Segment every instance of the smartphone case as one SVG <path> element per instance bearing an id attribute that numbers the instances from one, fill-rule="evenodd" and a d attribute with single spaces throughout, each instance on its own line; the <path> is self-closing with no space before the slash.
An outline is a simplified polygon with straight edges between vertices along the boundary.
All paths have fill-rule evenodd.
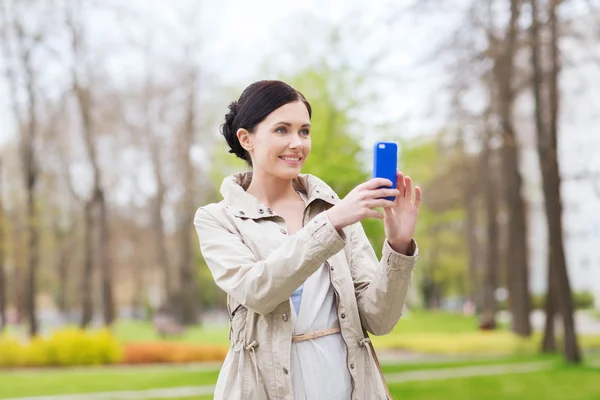
<path id="1" fill-rule="evenodd" d="M 373 178 L 385 178 L 390 180 L 393 184 L 392 188 L 396 188 L 398 148 L 397 144 L 393 142 L 380 141 L 374 144 L 373 176 Z M 390 196 L 385 198 L 394 202 L 395 196 Z"/>

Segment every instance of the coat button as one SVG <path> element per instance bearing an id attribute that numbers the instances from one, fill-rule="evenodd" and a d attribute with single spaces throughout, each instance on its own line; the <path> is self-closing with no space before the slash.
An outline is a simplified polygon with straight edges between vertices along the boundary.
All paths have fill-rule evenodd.
<path id="1" fill-rule="evenodd" d="M 267 211 L 271 216 L 273 214 L 273 210 L 270 208 L 268 208 Z"/>
<path id="2" fill-rule="evenodd" d="M 286 375 L 290 372 L 284 367 L 283 369 L 283 373 Z"/>
<path id="3" fill-rule="evenodd" d="M 289 321 L 288 320 L 288 316 L 285 312 L 282 316 L 282 320 L 285 322 Z"/>
<path id="4" fill-rule="evenodd" d="M 350 368 L 353 369 L 354 369 L 354 364 L 350 364 Z"/>
<path id="5" fill-rule="evenodd" d="M 263 209 L 259 209 L 258 211 L 261 215 L 262 213 L 263 215 L 264 211 Z"/>
<path id="6" fill-rule="evenodd" d="M 240 216 L 241 215 L 245 215 L 244 211 L 239 211 Z"/>
<path id="7" fill-rule="evenodd" d="M 284 229 L 280 229 L 280 232 L 285 235 L 286 234 L 286 230 Z"/>
<path id="8" fill-rule="evenodd" d="M 345 313 L 342 313 L 341 316 L 342 319 L 345 319 L 346 315 L 345 317 Z"/>

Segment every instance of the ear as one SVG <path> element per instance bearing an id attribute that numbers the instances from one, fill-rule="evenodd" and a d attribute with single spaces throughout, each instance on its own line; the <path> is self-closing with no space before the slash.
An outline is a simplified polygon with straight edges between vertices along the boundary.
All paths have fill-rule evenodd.
<path id="1" fill-rule="evenodd" d="M 245 150 L 249 152 L 253 149 L 252 140 L 252 135 L 245 129 L 241 128 L 237 130 L 236 135 L 241 145 Z"/>

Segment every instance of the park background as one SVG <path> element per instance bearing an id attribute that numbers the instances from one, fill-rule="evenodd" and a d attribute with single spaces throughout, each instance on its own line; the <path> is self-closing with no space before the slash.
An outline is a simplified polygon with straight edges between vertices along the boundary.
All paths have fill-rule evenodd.
<path id="1" fill-rule="evenodd" d="M 313 105 L 312 152 L 304 171 L 321 177 L 342 196 L 371 176 L 372 144 L 379 139 L 399 142 L 400 168 L 423 188 L 424 196 L 416 238 L 421 252 L 405 315 L 391 334 L 373 338 L 393 395 L 402 399 L 507 398 L 600 399 L 600 156 L 600 1 L 588 0 L 323 1 L 319 2 L 150 0 L 0 0 L 0 342 L 0 398 L 96 399 L 101 398 L 209 398 L 228 344 L 225 295 L 215 286 L 201 255 L 192 222 L 196 207 L 218 200 L 222 178 L 246 167 L 228 152 L 219 130 L 228 106 L 248 84 L 260 79 L 282 79 L 301 91 Z M 379 254 L 384 237 L 381 221 L 363 221 L 369 238 Z"/>

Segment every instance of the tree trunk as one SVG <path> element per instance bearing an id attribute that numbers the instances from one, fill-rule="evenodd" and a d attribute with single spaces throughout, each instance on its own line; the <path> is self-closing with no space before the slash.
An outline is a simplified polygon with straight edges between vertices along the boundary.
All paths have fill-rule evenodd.
<path id="1" fill-rule="evenodd" d="M 157 186 L 157 193 L 152 203 L 152 210 L 153 230 L 157 260 L 163 272 L 164 292 L 164 299 L 167 307 L 171 308 L 173 286 L 171 278 L 171 271 L 165 237 L 165 231 L 162 211 L 164 204 L 164 199 L 166 190 L 161 171 L 161 161 L 159 144 L 157 139 L 150 130 L 150 127 L 147 127 L 146 131 L 150 141 L 150 151 L 154 170 L 154 174 Z"/>
<path id="2" fill-rule="evenodd" d="M 114 319 L 115 314 L 112 284 L 112 269 L 109 246 L 109 232 L 106 200 L 103 188 L 96 148 L 94 122 L 92 116 L 92 101 L 90 87 L 82 84 L 76 63 L 80 60 L 85 58 L 83 54 L 82 44 L 84 43 L 84 30 L 77 22 L 81 23 L 81 14 L 73 15 L 75 11 L 68 9 L 66 19 L 70 30 L 73 55 L 75 59 L 71 72 L 73 90 L 79 107 L 84 142 L 88 157 L 93 173 L 92 198 L 85 206 L 93 208 L 94 221 L 90 218 L 89 223 L 97 222 L 99 231 L 96 249 L 98 251 L 101 280 L 104 324 L 110 325 Z M 84 277 L 91 279 L 91 266 L 86 264 Z M 90 305 L 85 302 L 91 302 L 91 298 L 84 299 L 84 310 Z M 77 12 L 81 12 L 81 3 L 76 3 Z M 87 319 L 83 316 L 82 325 L 86 324 Z M 90 240 L 93 235 L 86 236 L 86 240 Z M 93 225 L 88 225 L 88 235 L 90 230 Z M 85 286 L 91 287 L 91 283 L 84 283 Z M 86 255 L 93 258 L 92 252 Z M 90 292 L 83 296 L 91 296 Z M 90 76 L 89 70 L 86 75 Z M 87 68 L 86 63 L 83 68 Z"/>
<path id="3" fill-rule="evenodd" d="M 80 287 L 81 293 L 81 316 L 80 327 L 84 329 L 91 323 L 93 316 L 93 299 L 92 292 L 94 249 L 93 243 L 94 211 L 95 202 L 93 198 L 89 201 L 86 201 L 84 207 L 84 221 L 83 244 L 83 270 Z"/>
<path id="4" fill-rule="evenodd" d="M 532 332 L 530 317 L 531 304 L 529 293 L 528 251 L 527 242 L 527 229 L 525 204 L 521 194 L 522 180 L 519 169 L 519 151 L 514 128 L 513 118 L 514 90 L 513 86 L 514 64 L 520 7 L 520 0 L 510 0 L 510 20 L 505 40 L 497 60 L 495 68 L 496 80 L 500 97 L 500 117 L 503 134 L 502 158 L 505 183 L 504 191 L 508 214 L 509 251 L 507 257 L 507 284 L 509 292 L 509 307 L 512 317 L 512 331 L 521 336 L 530 336 Z"/>
<path id="5" fill-rule="evenodd" d="M 472 184 L 466 188 L 464 197 L 466 208 L 466 235 L 469 257 L 469 273 L 470 277 L 468 287 L 468 296 L 471 302 L 475 305 L 475 309 L 479 311 L 481 304 L 481 297 L 478 289 L 480 280 L 478 267 L 479 251 L 480 247 L 477 238 L 476 229 L 477 231 L 477 204 L 475 195 L 476 191 Z"/>
<path id="6" fill-rule="evenodd" d="M 5 216 L 1 183 L 2 185 L 2 165 L 0 159 L 0 335 L 6 327 L 7 319 L 6 313 L 7 305 L 7 286 L 6 282 L 5 259 L 5 251 L 4 251 L 6 244 L 4 231 L 5 227 L 4 220 Z"/>
<path id="7" fill-rule="evenodd" d="M 35 188 L 38 177 L 38 171 L 35 159 L 35 139 L 37 135 L 37 129 L 36 98 L 34 84 L 33 80 L 34 76 L 33 68 L 31 64 L 31 55 L 28 51 L 23 57 L 23 63 L 26 74 L 26 84 L 29 103 L 28 118 L 28 122 L 26 132 L 21 144 L 22 158 L 24 172 L 27 204 L 27 215 L 28 237 L 27 255 L 28 259 L 27 292 L 27 308 L 29 327 L 29 334 L 31 338 L 38 334 L 38 326 L 36 300 L 37 290 L 37 277 L 39 260 L 38 247 L 39 238 L 38 225 L 38 220 L 35 196 Z"/>
<path id="8" fill-rule="evenodd" d="M 544 73 L 540 58 L 541 46 L 539 32 L 539 26 L 537 6 L 537 0 L 530 0 L 531 6 L 532 20 L 530 30 L 531 59 L 532 65 L 532 85 L 535 108 L 535 120 L 538 145 L 538 153 L 543 170 L 546 160 L 542 143 L 545 142 L 548 134 L 547 129 L 544 123 L 544 110 L 547 105 L 543 103 L 542 97 Z M 547 353 L 553 353 L 557 351 L 556 339 L 554 326 L 556 306 L 556 289 L 554 283 L 554 278 L 556 263 L 552 262 L 555 260 L 549 234 L 547 267 L 548 275 L 547 294 L 545 304 L 545 312 L 546 316 L 542 346 L 542 352 Z M 549 221 L 549 211 L 547 208 L 547 221 Z"/>
<path id="9" fill-rule="evenodd" d="M 56 273 L 58 278 L 56 296 L 56 302 L 58 310 L 62 316 L 66 316 L 68 311 L 67 301 L 68 285 L 68 269 L 69 253 L 72 247 L 68 245 L 69 234 L 61 230 L 59 225 L 55 220 L 54 227 L 54 235 L 57 245 Z"/>
<path id="10" fill-rule="evenodd" d="M 30 337 L 35 337 L 38 333 L 37 307 L 36 306 L 38 258 L 38 243 L 39 239 L 37 225 L 38 222 L 37 217 L 34 190 L 36 179 L 36 173 L 30 170 L 26 172 L 27 178 L 27 195 L 28 239 L 28 256 L 27 293 L 27 310 L 29 326 L 29 333 Z"/>
<path id="11" fill-rule="evenodd" d="M 179 269 L 180 273 L 181 307 L 181 319 L 184 324 L 192 324 L 197 323 L 200 316 L 200 301 L 198 287 L 196 280 L 197 276 L 196 269 L 193 261 L 191 224 L 194 216 L 194 172 L 189 150 L 192 148 L 195 129 L 195 117 L 197 80 L 195 72 L 192 72 L 187 109 L 186 121 L 182 131 L 182 139 L 180 143 L 180 150 L 183 172 L 183 201 L 180 213 L 179 229 L 180 259 L 181 264 Z"/>
<path id="12" fill-rule="evenodd" d="M 110 248 L 110 233 L 109 228 L 107 207 L 104 192 L 97 186 L 98 193 L 99 221 L 99 258 L 102 286 L 102 294 L 103 316 L 105 326 L 111 326 L 115 319 L 115 309 L 113 288 L 112 263 Z"/>
<path id="13" fill-rule="evenodd" d="M 555 280 L 553 276 L 555 273 L 555 267 L 551 265 L 552 255 L 548 254 L 549 261 L 548 262 L 548 286 L 545 304 L 545 317 L 546 315 L 541 351 L 544 353 L 557 353 L 557 345 L 555 327 L 555 321 L 557 308 L 556 305 L 557 300 L 556 297 L 556 289 L 554 283 Z M 548 252 L 550 253 L 550 248 Z"/>
<path id="14" fill-rule="evenodd" d="M 145 252 L 141 251 L 137 251 L 130 260 L 131 268 L 131 274 L 130 278 L 133 282 L 133 293 L 131 299 L 131 307 L 133 311 L 133 317 L 137 319 L 141 317 L 145 308 L 145 277 L 146 273 Z M 141 236 L 139 227 L 135 225 L 131 228 L 130 241 L 136 248 L 140 249 L 144 248 L 143 239 Z"/>
<path id="15" fill-rule="evenodd" d="M 484 146 L 481 157 L 482 161 L 483 180 L 486 221 L 486 235 L 487 239 L 485 268 L 483 286 L 484 293 L 483 298 L 483 304 L 480 322 L 481 329 L 488 330 L 492 330 L 496 328 L 496 319 L 497 303 L 495 293 L 498 285 L 499 257 L 499 228 L 497 220 L 498 211 L 497 194 L 497 185 L 495 181 L 495 169 L 492 160 L 492 152 L 490 149 L 490 135 L 486 135 L 489 137 L 484 138 Z"/>
<path id="16" fill-rule="evenodd" d="M 542 166 L 543 187 L 548 221 L 548 227 L 550 242 L 550 253 L 552 260 L 551 265 L 554 271 L 552 275 L 556 295 L 555 300 L 564 325 L 564 345 L 565 357 L 568 362 L 581 363 L 581 357 L 574 322 L 574 310 L 571 289 L 567 269 L 564 249 L 560 184 L 560 171 L 558 162 L 557 145 L 559 112 L 558 83 L 560 70 L 558 40 L 558 17 L 556 9 L 560 0 L 554 0 L 550 2 L 549 13 L 549 18 L 551 34 L 551 62 L 552 68 L 549 85 L 550 115 L 550 129 L 545 140 L 538 142 L 538 149 Z"/>

